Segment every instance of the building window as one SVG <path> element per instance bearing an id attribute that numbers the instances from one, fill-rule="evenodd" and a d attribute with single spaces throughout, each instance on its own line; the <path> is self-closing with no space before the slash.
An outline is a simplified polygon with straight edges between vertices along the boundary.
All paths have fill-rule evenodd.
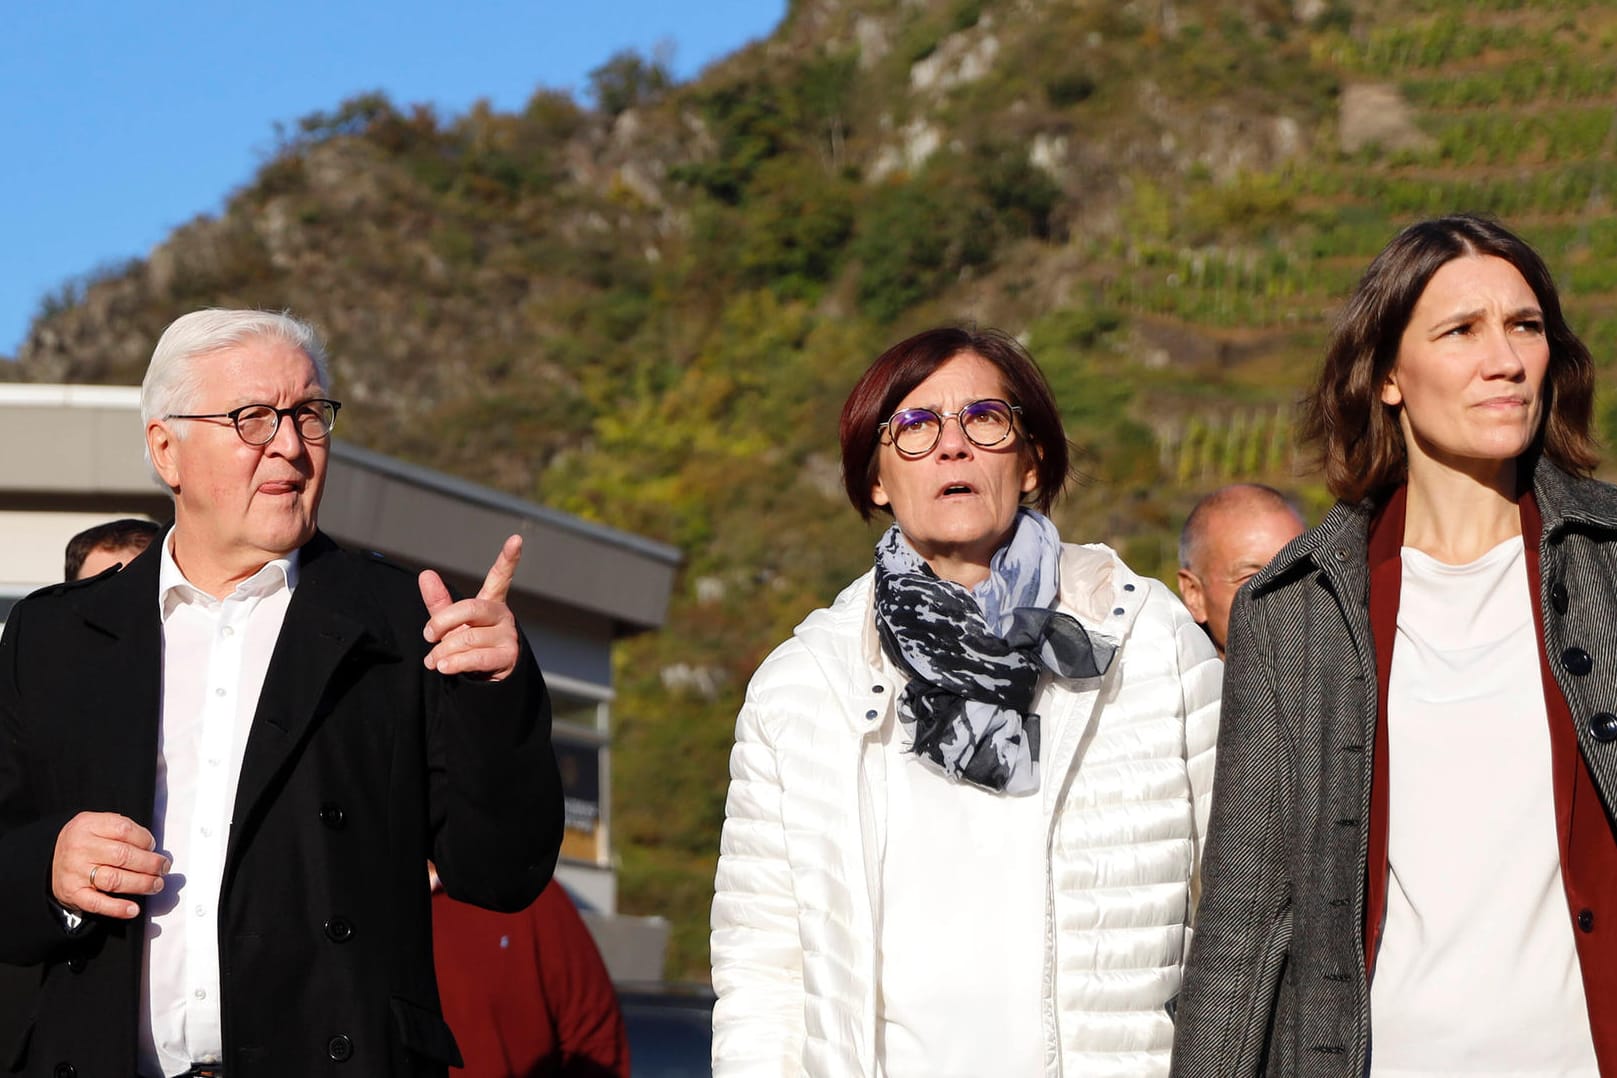
<path id="1" fill-rule="evenodd" d="M 604 693 L 591 686 L 574 685 L 558 686 L 556 677 L 550 679 L 553 719 L 552 736 L 563 788 L 565 825 L 561 853 L 563 860 L 604 868 L 611 865 L 609 817 L 610 764 L 609 743 L 609 705 Z"/>

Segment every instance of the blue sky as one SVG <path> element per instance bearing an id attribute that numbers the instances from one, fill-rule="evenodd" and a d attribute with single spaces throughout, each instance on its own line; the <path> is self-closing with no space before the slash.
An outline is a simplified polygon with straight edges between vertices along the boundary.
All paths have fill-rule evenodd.
<path id="1" fill-rule="evenodd" d="M 504 112 L 520 108 L 538 87 L 585 92 L 590 70 L 624 47 L 650 54 L 663 41 L 672 44 L 671 66 L 681 79 L 777 27 L 787 0 L 602 0 L 596 4 L 502 0 L 391 0 L 281 0 L 276 4 L 59 0 L 8 5 L 0 50 L 0 356 L 14 356 L 42 299 L 65 281 L 101 266 L 145 255 L 175 227 L 201 214 L 218 213 L 230 191 L 246 183 L 275 145 L 275 126 L 377 88 L 401 105 L 430 101 L 444 115 L 458 114 L 482 97 Z"/>

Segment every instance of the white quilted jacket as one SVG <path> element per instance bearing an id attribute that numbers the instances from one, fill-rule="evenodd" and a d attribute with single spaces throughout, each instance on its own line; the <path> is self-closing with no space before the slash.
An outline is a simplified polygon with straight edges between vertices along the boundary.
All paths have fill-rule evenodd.
<path id="1" fill-rule="evenodd" d="M 1163 1006 L 1176 994 L 1189 933 L 1192 879 L 1207 819 L 1222 667 L 1204 634 L 1165 586 L 1132 573 L 1108 546 L 1066 546 L 1062 557 L 1061 607 L 1123 645 L 1104 677 L 1083 681 L 1044 680 L 1035 706 L 1059 741 L 1046 744 L 1041 774 L 1049 856 L 1043 1022 L 1048 1076 L 1166 1075 L 1173 1027 Z M 880 1076 L 875 1053 L 875 940 L 885 823 L 885 765 L 878 735 L 899 688 L 882 658 L 873 620 L 872 574 L 847 587 L 831 607 L 813 612 L 755 673 L 738 719 L 712 916 L 715 1075 Z"/>

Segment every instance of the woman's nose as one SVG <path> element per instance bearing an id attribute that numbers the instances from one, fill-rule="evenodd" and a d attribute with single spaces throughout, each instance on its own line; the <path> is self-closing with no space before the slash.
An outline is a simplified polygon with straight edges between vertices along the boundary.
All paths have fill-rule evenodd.
<path id="1" fill-rule="evenodd" d="M 1501 327 L 1499 332 L 1489 335 L 1484 370 L 1485 377 L 1500 378 L 1518 378 L 1525 372 L 1525 363 L 1519 351 L 1526 343 L 1513 336 L 1510 327 Z"/>
<path id="2" fill-rule="evenodd" d="M 972 448 L 972 443 L 965 435 L 962 421 L 958 414 L 942 420 L 938 445 L 936 450 L 939 455 L 947 457 L 968 456 Z"/>

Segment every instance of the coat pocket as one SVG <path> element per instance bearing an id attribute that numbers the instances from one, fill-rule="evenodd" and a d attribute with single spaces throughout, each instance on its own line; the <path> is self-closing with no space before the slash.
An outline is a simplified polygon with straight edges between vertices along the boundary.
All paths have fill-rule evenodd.
<path id="1" fill-rule="evenodd" d="M 452 1032 L 440 1013 L 403 997 L 393 996 L 391 1002 L 395 1029 L 401 1043 L 410 1051 L 445 1065 L 457 1067 L 463 1066 L 463 1060 Z"/>

